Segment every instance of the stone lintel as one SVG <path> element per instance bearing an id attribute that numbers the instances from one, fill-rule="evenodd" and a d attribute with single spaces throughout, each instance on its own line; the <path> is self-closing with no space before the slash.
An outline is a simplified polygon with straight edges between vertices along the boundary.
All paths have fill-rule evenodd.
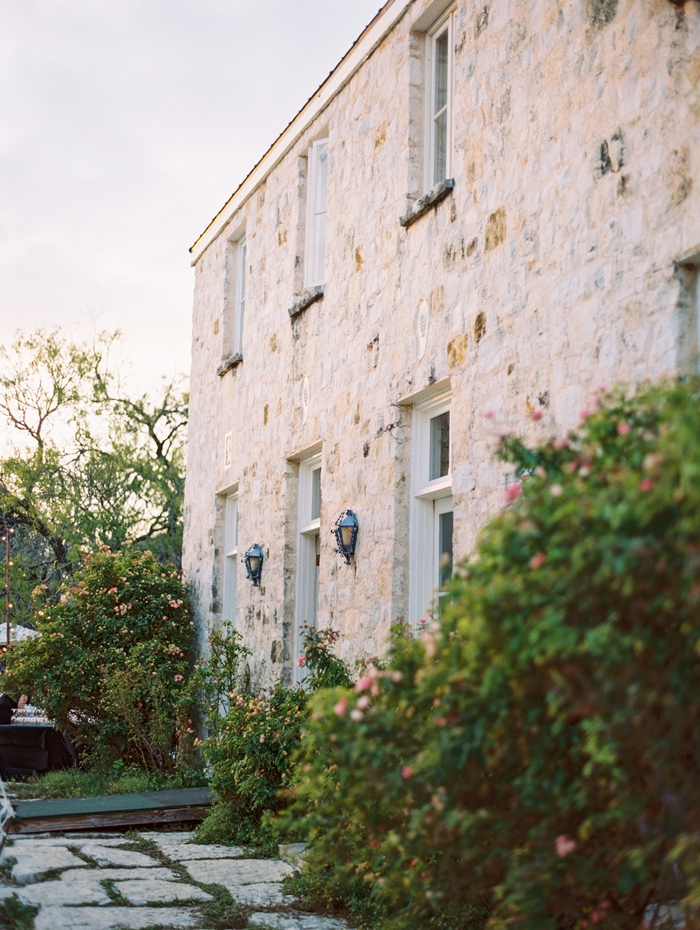
<path id="1" fill-rule="evenodd" d="M 235 353 L 223 359 L 217 370 L 217 374 L 220 378 L 227 372 L 235 367 L 243 361 L 243 357 L 241 353 Z"/>
<path id="2" fill-rule="evenodd" d="M 288 310 L 289 317 L 293 319 L 314 303 L 323 298 L 324 294 L 324 287 L 321 285 L 308 289 Z"/>
<path id="3" fill-rule="evenodd" d="M 446 179 L 433 187 L 429 192 L 409 206 L 407 212 L 399 220 L 401 226 L 405 228 L 409 227 L 431 209 L 444 199 L 454 187 L 455 183 L 454 179 Z"/>

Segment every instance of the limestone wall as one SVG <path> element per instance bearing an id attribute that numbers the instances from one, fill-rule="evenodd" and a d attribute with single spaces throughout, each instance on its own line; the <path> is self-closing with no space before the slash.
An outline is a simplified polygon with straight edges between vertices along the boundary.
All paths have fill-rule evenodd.
<path id="1" fill-rule="evenodd" d="M 196 262 L 184 566 L 193 590 L 202 637 L 220 619 L 223 530 L 220 490 L 238 482 L 240 505 L 239 548 L 260 542 L 266 557 L 262 587 L 255 590 L 240 572 L 237 625 L 254 651 L 253 672 L 262 684 L 292 671 L 291 635 L 295 599 L 298 454 L 322 444 L 323 490 L 318 624 L 342 631 L 341 653 L 349 659 L 381 650 L 391 621 L 407 613 L 411 412 L 401 401 L 433 383 L 451 379 L 456 554 L 467 555 L 484 520 L 501 506 L 506 474 L 490 457 L 496 430 L 512 429 L 535 437 L 571 427 L 596 385 L 655 379 L 688 368 L 696 348 L 697 321 L 690 292 L 695 272 L 675 264 L 700 250 L 700 4 L 690 2 L 680 9 L 665 0 L 501 0 L 488 5 L 459 0 L 456 18 L 453 191 L 409 229 L 398 224 L 418 190 L 422 152 L 422 40 L 410 28 L 429 4 L 407 1 L 405 15 L 199 257 Z M 306 151 L 327 130 L 329 142 L 328 236 L 325 296 L 291 321 L 287 311 L 301 293 Z M 221 377 L 216 374 L 224 352 L 227 241 L 245 226 L 247 247 L 246 310 L 241 363 Z M 347 567 L 333 551 L 331 523 L 348 506 L 361 520 L 355 565 Z M 421 299 L 429 304 L 426 352 L 419 358 L 416 318 Z M 233 433 L 232 465 L 224 469 L 224 435 Z M 303 379 L 308 379 L 308 417 L 302 422 Z M 536 408 L 545 414 L 537 424 L 528 415 Z"/>

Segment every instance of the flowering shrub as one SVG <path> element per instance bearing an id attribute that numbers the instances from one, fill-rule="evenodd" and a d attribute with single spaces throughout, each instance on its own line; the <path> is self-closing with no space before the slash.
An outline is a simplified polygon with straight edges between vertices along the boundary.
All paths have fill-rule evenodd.
<path id="1" fill-rule="evenodd" d="M 370 668 L 354 689 L 336 689 L 315 695 L 306 738 L 297 757 L 293 804 L 282 816 L 279 827 L 301 833 L 311 844 L 309 882 L 330 898 L 369 895 L 384 928 L 559 928 L 663 926 L 661 904 L 675 899 L 689 927 L 700 927 L 700 573 L 700 406 L 697 386 L 669 385 L 647 390 L 632 401 L 619 392 L 605 397 L 568 437 L 532 449 L 512 437 L 501 441 L 500 453 L 522 477 L 505 510 L 482 533 L 476 557 L 453 583 L 452 602 L 417 638 L 397 629 L 385 671 Z"/>
<path id="2" fill-rule="evenodd" d="M 64 589 L 58 604 L 47 597 L 42 586 L 36 590 L 33 619 L 41 636 L 15 645 L 8 656 L 1 688 L 12 694 L 29 693 L 33 702 L 46 710 L 59 729 L 73 737 L 93 763 L 106 764 L 118 759 L 158 771 L 172 771 L 179 750 L 181 757 L 191 744 L 193 730 L 187 696 L 191 626 L 185 589 L 174 568 L 160 565 L 150 552 L 141 552 L 128 548 L 115 552 L 103 547 L 88 557 L 74 576 L 74 584 Z"/>
<path id="3" fill-rule="evenodd" d="M 278 810 L 284 804 L 279 792 L 290 782 L 292 754 L 302 738 L 306 720 L 309 689 L 351 683 L 348 671 L 343 662 L 330 651 L 338 635 L 332 630 L 310 630 L 306 633 L 304 664 L 309 671 L 303 687 L 288 688 L 278 683 L 269 693 L 250 694 L 241 667 L 248 655 L 237 634 L 229 629 L 214 638 L 209 662 L 205 664 L 204 673 L 209 682 L 210 694 L 208 725 L 210 735 L 204 744 L 205 756 L 211 767 L 213 788 L 219 801 L 198 832 L 201 840 L 267 843 L 269 839 L 268 831 L 260 828 L 263 812 Z M 230 684 L 233 689 L 223 696 L 217 682 Z"/>

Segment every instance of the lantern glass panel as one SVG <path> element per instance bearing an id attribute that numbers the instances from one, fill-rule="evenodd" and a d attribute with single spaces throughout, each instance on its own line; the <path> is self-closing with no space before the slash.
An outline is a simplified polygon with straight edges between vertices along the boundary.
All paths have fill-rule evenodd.
<path id="1" fill-rule="evenodd" d="M 347 526 L 341 526 L 341 535 L 343 547 L 347 549 L 351 546 L 354 527 L 349 525 Z"/>

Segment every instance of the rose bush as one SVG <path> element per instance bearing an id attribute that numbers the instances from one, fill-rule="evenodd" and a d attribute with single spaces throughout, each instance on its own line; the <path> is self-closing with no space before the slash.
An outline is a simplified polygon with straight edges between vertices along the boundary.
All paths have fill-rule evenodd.
<path id="1" fill-rule="evenodd" d="M 621 391 L 604 397 L 569 436 L 534 447 L 504 437 L 499 450 L 520 477 L 503 513 L 484 528 L 474 559 L 453 582 L 451 602 L 418 638 L 397 627 L 386 668 L 370 667 L 355 687 L 321 692 L 313 698 L 307 733 L 296 758 L 292 803 L 277 825 L 311 842 L 305 886 L 324 898 L 365 902 L 355 913 L 355 926 L 458 928 L 625 928 L 662 926 L 665 902 L 674 901 L 690 927 L 700 927 L 700 414 L 698 385 L 671 384 L 649 389 L 630 400 Z"/>
<path id="2" fill-rule="evenodd" d="M 192 625 L 186 589 L 174 568 L 161 566 L 151 553 L 127 548 L 115 552 L 103 547 L 88 557 L 74 575 L 72 584 L 63 589 L 59 603 L 47 595 L 43 585 L 35 591 L 33 619 L 41 636 L 16 644 L 8 654 L 1 688 L 14 696 L 25 692 L 81 747 L 88 762 L 106 766 L 116 760 L 163 772 L 172 772 L 177 762 L 189 758 L 194 735 L 189 688 Z"/>

